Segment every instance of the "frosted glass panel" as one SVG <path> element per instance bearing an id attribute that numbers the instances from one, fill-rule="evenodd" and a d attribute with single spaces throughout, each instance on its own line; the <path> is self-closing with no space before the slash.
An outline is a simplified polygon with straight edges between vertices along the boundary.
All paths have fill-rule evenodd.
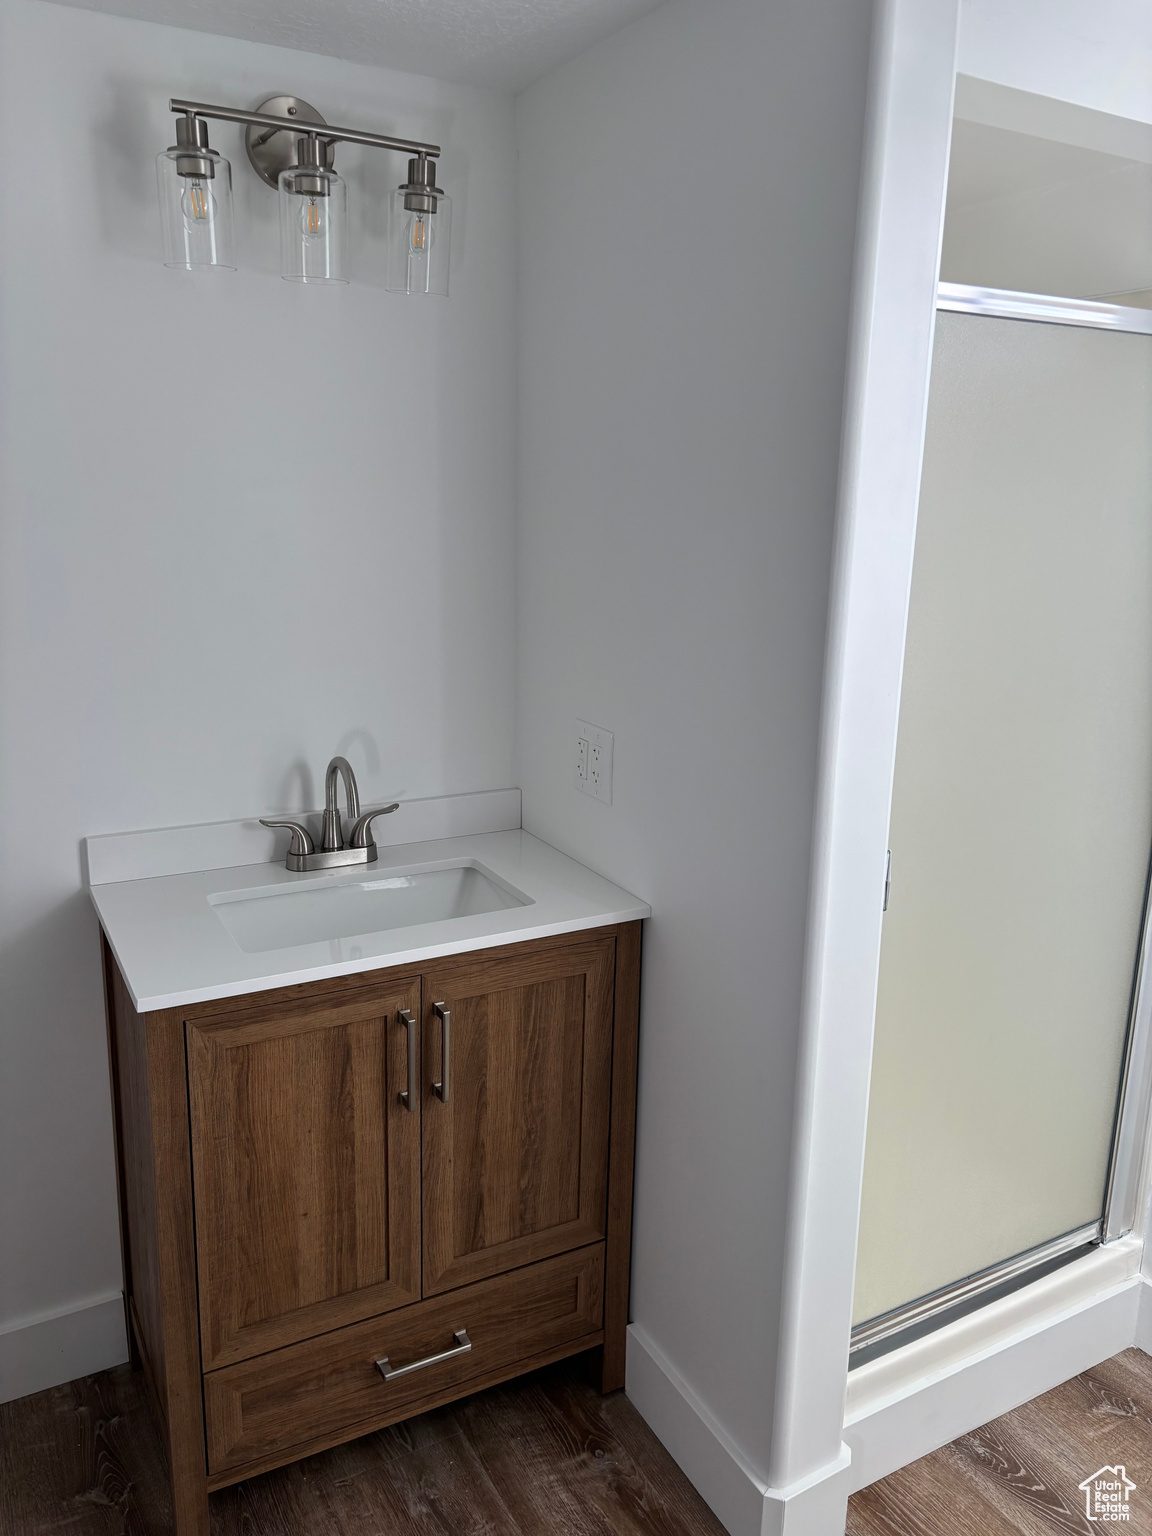
<path id="1" fill-rule="evenodd" d="M 1152 830 L 1152 338 L 956 314 L 939 315 L 894 783 L 891 899 L 884 925 L 855 1306 L 855 1321 L 868 1319 L 1098 1218 L 1101 1213 Z"/>

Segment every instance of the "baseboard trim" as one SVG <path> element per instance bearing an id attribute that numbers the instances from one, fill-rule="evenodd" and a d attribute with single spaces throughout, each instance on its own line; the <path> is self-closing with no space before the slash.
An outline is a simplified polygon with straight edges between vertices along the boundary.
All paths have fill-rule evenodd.
<path id="1" fill-rule="evenodd" d="M 11 1401 L 123 1363 L 128 1359 L 123 1295 L 119 1291 L 59 1312 L 29 1318 L 0 1330 L 0 1403 Z"/>
<path id="2" fill-rule="evenodd" d="M 1152 1282 L 1147 1275 L 1142 1275 L 1143 1285 L 1141 1290 L 1137 1316 L 1137 1328 L 1135 1345 L 1147 1354 L 1152 1355 Z"/>
<path id="3" fill-rule="evenodd" d="M 843 1528 L 850 1454 L 845 1444 L 836 1460 L 787 1488 L 771 1488 L 662 1351 L 635 1323 L 628 1327 L 625 1393 L 732 1536 L 825 1536 Z"/>
<path id="4" fill-rule="evenodd" d="M 847 1490 L 855 1491 L 1092 1367 L 1152 1333 L 1152 1289 L 1138 1273 L 1142 1243 L 1131 1237 L 1109 1245 L 964 1318 L 850 1372 L 844 1437 L 853 1454 Z"/>
<path id="5" fill-rule="evenodd" d="M 635 1323 L 628 1327 L 626 1358 L 626 1394 L 732 1536 L 762 1536 L 763 1504 L 768 1487 L 706 1406 L 654 1342 Z"/>

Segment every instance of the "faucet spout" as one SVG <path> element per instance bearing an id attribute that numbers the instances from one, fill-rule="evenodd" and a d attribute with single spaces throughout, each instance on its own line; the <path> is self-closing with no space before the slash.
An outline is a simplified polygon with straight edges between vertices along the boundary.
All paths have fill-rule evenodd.
<path id="1" fill-rule="evenodd" d="M 323 819 L 322 850 L 328 852 L 344 849 L 343 835 L 338 805 L 338 779 L 343 778 L 348 816 L 354 823 L 360 818 L 360 804 L 357 784 L 351 764 L 342 756 L 334 756 L 328 766 L 325 779 L 325 807 Z"/>

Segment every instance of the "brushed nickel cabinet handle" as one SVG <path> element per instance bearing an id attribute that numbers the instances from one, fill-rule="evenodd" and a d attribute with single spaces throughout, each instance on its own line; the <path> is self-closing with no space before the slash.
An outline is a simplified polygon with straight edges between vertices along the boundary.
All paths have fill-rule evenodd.
<path id="1" fill-rule="evenodd" d="M 450 1084 L 450 1044 L 451 1010 L 442 1002 L 433 1003 L 434 1010 L 441 1022 L 442 1061 L 441 1065 L 442 1075 L 440 1080 L 432 1084 L 433 1090 L 445 1105 L 449 1104 Z"/>
<path id="2" fill-rule="evenodd" d="M 399 1368 L 391 1367 L 387 1356 L 375 1362 L 385 1381 L 390 1381 L 416 1371 L 470 1352 L 473 1346 L 465 1329 L 454 1330 L 455 1345 L 447 1350 L 436 1353 Z"/>
<path id="3" fill-rule="evenodd" d="M 405 1027 L 407 1034 L 407 1088 L 399 1092 L 399 1099 L 410 1112 L 416 1112 L 419 1100 L 419 1089 L 417 1071 L 417 1022 L 411 1010 L 403 1009 L 398 1012 L 398 1017 Z"/>

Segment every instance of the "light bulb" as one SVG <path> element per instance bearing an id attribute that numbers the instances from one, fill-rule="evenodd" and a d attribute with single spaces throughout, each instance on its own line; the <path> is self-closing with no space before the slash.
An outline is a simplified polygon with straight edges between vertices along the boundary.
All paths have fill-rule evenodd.
<path id="1" fill-rule="evenodd" d="M 390 292 L 448 295 L 448 260 L 451 243 L 451 201 L 440 188 L 434 186 L 430 164 L 422 166 L 416 158 L 409 164 L 409 182 L 396 189 L 391 195 L 388 229 L 388 252 L 385 285 Z"/>
<path id="2" fill-rule="evenodd" d="M 425 256 L 430 252 L 435 240 L 435 227 L 430 215 L 418 212 L 411 217 L 408 226 L 408 245 L 410 253 L 417 256 Z"/>
<path id="3" fill-rule="evenodd" d="M 306 239 L 321 240 L 327 238 L 328 228 L 328 198 L 321 196 L 309 196 L 303 200 L 301 208 L 301 228 Z"/>
<path id="4" fill-rule="evenodd" d="M 199 177 L 187 177 L 184 191 L 181 197 L 181 208 L 185 221 L 191 226 L 203 226 L 211 222 L 217 211 L 217 205 L 206 179 Z"/>
<path id="5" fill-rule="evenodd" d="M 346 188 L 343 179 L 320 164 L 322 147 L 303 139 L 297 148 L 301 164 L 285 169 L 279 176 L 281 248 L 281 275 L 288 280 L 309 283 L 345 283 L 344 246 L 346 238 Z"/>

